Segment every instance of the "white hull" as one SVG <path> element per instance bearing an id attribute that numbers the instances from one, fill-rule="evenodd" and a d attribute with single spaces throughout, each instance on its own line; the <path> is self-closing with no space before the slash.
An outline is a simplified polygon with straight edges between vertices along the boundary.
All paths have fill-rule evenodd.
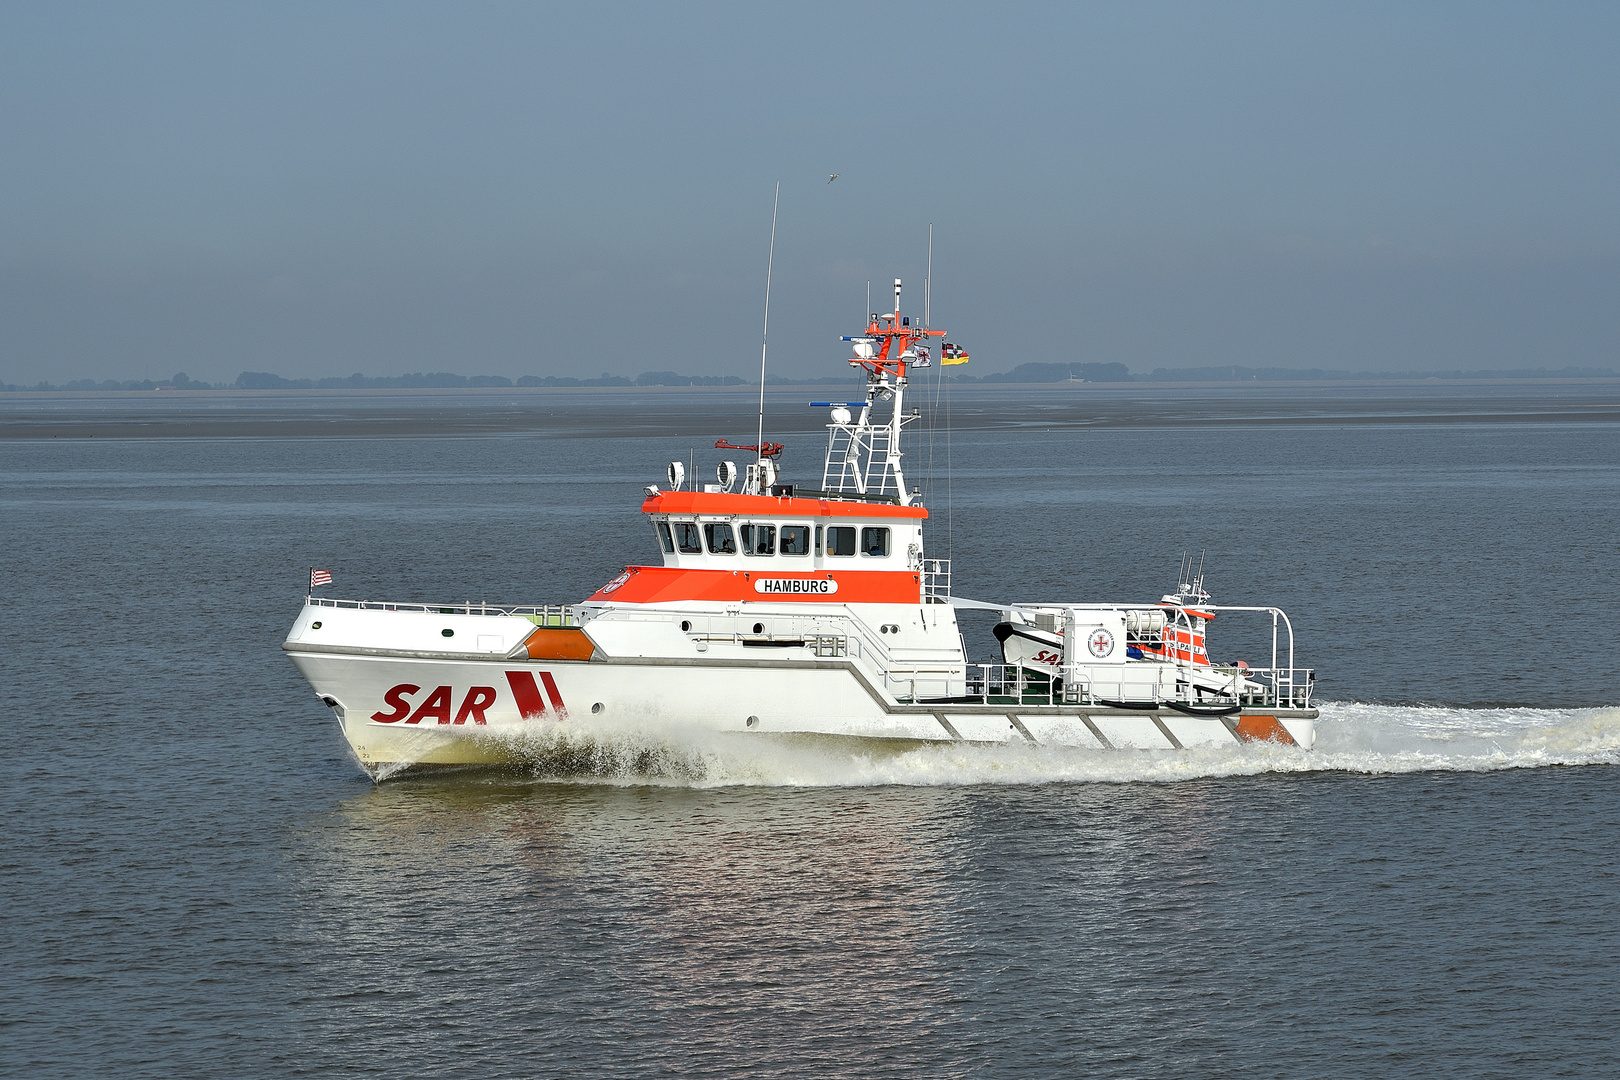
<path id="1" fill-rule="evenodd" d="M 644 732 L 733 732 L 743 734 L 815 734 L 864 739 L 1027 743 L 1095 749 L 1171 749 L 1192 746 L 1231 745 L 1265 736 L 1269 720 L 1301 747 L 1310 748 L 1315 736 L 1313 711 L 1248 710 L 1249 716 L 1188 716 L 1166 708 L 1155 712 L 1006 702 L 999 704 L 906 705 L 886 696 L 849 661 L 708 662 L 679 659 L 540 663 L 345 655 L 288 649 L 296 665 L 337 716 L 345 738 L 364 767 L 374 775 L 412 768 L 522 762 L 549 738 L 635 729 Z M 418 707 L 442 686 L 449 706 L 444 714 L 386 721 L 388 691 L 401 685 L 419 688 L 399 699 Z M 544 715 L 525 718 L 514 693 L 513 682 L 541 687 L 548 698 Z M 493 690 L 495 699 L 480 711 L 484 724 L 454 716 L 469 697 L 481 702 Z"/>
<path id="2" fill-rule="evenodd" d="M 642 505 L 661 561 L 629 566 L 576 606 L 498 608 L 307 599 L 283 647 L 337 718 L 354 753 L 375 778 L 408 768 L 520 761 L 575 731 L 586 737 L 630 730 L 678 742 L 685 733 L 732 733 L 740 737 L 807 735 L 895 741 L 1014 743 L 1102 749 L 1169 749 L 1266 741 L 1311 748 L 1315 734 L 1310 671 L 1293 667 L 1292 628 L 1278 608 L 1209 608 L 1200 576 L 1157 604 L 987 604 L 953 595 L 949 561 L 925 557 L 926 512 L 901 470 L 903 429 L 921 414 L 904 408 L 908 368 L 942 332 L 900 315 L 898 278 L 893 312 L 873 314 L 848 363 L 865 372 L 863 401 L 819 403 L 831 410 L 821 487 L 807 490 L 776 482 L 780 443 L 714 445 L 757 455 L 743 470 L 725 460 L 702 491 L 679 460 L 668 464 L 669 491 L 647 484 Z M 1262 612 L 1273 620 L 1269 687 L 1226 675 L 1226 706 L 1205 658 L 1202 630 L 1217 610 Z M 1066 631 L 1036 664 L 970 664 L 957 619 L 957 608 L 1000 611 L 1001 619 Z M 948 363 L 968 360 L 956 345 L 941 343 Z M 331 582 L 329 573 L 311 570 L 311 588 Z M 1153 633 L 1161 656 L 1143 655 Z"/>

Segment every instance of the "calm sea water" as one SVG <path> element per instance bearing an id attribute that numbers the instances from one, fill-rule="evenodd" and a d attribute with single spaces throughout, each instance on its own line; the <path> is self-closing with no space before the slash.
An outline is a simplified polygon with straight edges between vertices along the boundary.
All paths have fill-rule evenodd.
<path id="1" fill-rule="evenodd" d="M 1620 713 L 1602 612 L 1620 589 L 1620 388 L 1588 386 L 987 392 L 954 401 L 952 433 L 922 431 L 909 461 L 933 508 L 932 554 L 953 556 L 957 593 L 978 598 L 1151 600 L 1172 587 L 1182 552 L 1201 553 L 1216 601 L 1286 607 L 1325 701 L 1317 751 L 1256 747 L 1160 754 L 950 746 L 894 753 L 830 740 L 764 741 L 643 732 L 567 748 L 530 769 L 370 784 L 349 759 L 330 718 L 278 649 L 311 565 L 333 568 L 340 597 L 571 602 L 654 549 L 636 505 L 664 463 L 750 429 L 747 393 L 278 399 L 16 399 L 0 403 L 0 691 L 9 751 L 0 762 L 0 1072 L 8 1075 L 849 1076 L 1611 1076 L 1619 1069 Z M 772 401 L 792 480 L 816 480 L 818 416 L 788 410 L 817 391 Z M 1270 631 L 1217 626 L 1216 655 L 1263 659 Z M 990 660 L 986 625 L 969 640 Z"/>

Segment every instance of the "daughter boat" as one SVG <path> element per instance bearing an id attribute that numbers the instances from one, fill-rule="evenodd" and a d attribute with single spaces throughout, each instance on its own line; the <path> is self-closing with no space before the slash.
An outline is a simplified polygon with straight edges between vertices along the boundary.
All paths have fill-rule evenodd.
<path id="1" fill-rule="evenodd" d="M 872 317 L 847 363 L 865 373 L 861 401 L 811 403 L 831 410 L 823 475 L 816 490 L 778 482 L 775 444 L 729 448 L 754 451 L 740 478 L 734 462 L 720 462 L 715 484 L 689 483 L 679 461 L 668 466 L 668 490 L 649 484 L 643 506 L 663 558 L 659 565 L 631 565 L 579 604 L 559 606 L 448 605 L 343 601 L 309 595 L 282 647 L 332 713 L 361 765 L 374 777 L 420 768 L 521 761 L 550 735 L 623 729 L 736 732 L 743 737 L 806 733 L 874 740 L 1008 742 L 1104 749 L 1167 749 L 1264 741 L 1310 748 L 1314 741 L 1313 674 L 1295 666 L 1292 626 L 1279 608 L 1213 606 L 1198 576 L 1155 603 L 981 602 L 952 595 L 949 562 L 924 555 L 925 509 L 903 475 L 901 446 L 909 368 L 926 361 L 928 339 L 945 336 L 901 315 L 897 280 L 894 311 Z M 1256 613 L 1272 620 L 1270 667 L 1212 664 L 1204 644 L 1211 619 L 1232 612 Z M 968 663 L 957 611 L 997 611 L 1001 663 Z"/>

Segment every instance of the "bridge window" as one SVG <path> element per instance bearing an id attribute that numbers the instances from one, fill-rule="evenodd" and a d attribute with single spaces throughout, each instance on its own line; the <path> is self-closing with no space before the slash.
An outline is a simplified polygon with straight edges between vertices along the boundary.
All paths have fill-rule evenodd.
<path id="1" fill-rule="evenodd" d="M 733 529 L 731 525 L 726 523 L 706 523 L 703 527 L 708 546 L 709 552 L 713 554 L 735 554 L 737 550 Z"/>
<path id="2" fill-rule="evenodd" d="M 827 554 L 831 556 L 854 556 L 856 552 L 856 531 L 855 527 L 831 526 L 826 529 L 826 541 Z"/>
<path id="3" fill-rule="evenodd" d="M 781 527 L 780 548 L 780 555 L 805 555 L 809 554 L 810 534 L 810 527 L 801 525 L 791 525 Z"/>
<path id="4" fill-rule="evenodd" d="M 889 553 L 889 538 L 890 530 L 885 527 L 866 527 L 861 529 L 861 554 L 872 557 L 886 557 Z"/>
<path id="5" fill-rule="evenodd" d="M 698 526 L 693 522 L 678 521 L 673 524 L 676 542 L 680 552 L 689 554 L 702 553 L 702 548 Z"/>
<path id="6" fill-rule="evenodd" d="M 741 546 L 744 553 L 751 555 L 771 555 L 775 553 L 775 538 L 776 530 L 774 526 L 757 524 L 745 524 L 740 527 Z"/>
<path id="7" fill-rule="evenodd" d="M 654 524 L 663 553 L 673 553 L 675 549 L 670 528 L 667 522 L 660 521 Z"/>

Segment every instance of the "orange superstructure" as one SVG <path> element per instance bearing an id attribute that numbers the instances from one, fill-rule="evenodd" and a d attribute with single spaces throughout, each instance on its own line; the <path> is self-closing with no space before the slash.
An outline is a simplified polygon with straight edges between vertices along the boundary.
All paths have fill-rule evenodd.
<path id="1" fill-rule="evenodd" d="M 797 603 L 882 604 L 919 604 L 921 582 L 918 573 L 905 571 L 839 570 L 798 573 L 740 568 L 733 570 L 632 566 L 589 599 L 617 603 L 650 604 L 686 601 L 742 602 L 782 602 L 785 598 Z M 778 583 L 830 583 L 831 587 L 800 587 L 788 593 Z M 760 591 L 760 582 L 767 583 L 772 591 Z"/>
<path id="2" fill-rule="evenodd" d="M 716 516 L 743 515 L 785 518 L 897 518 L 924 519 L 929 515 L 921 505 L 901 506 L 883 502 L 869 502 L 790 496 L 736 494 L 720 492 L 667 491 L 649 496 L 642 505 L 643 512 L 653 514 L 711 515 Z"/>

